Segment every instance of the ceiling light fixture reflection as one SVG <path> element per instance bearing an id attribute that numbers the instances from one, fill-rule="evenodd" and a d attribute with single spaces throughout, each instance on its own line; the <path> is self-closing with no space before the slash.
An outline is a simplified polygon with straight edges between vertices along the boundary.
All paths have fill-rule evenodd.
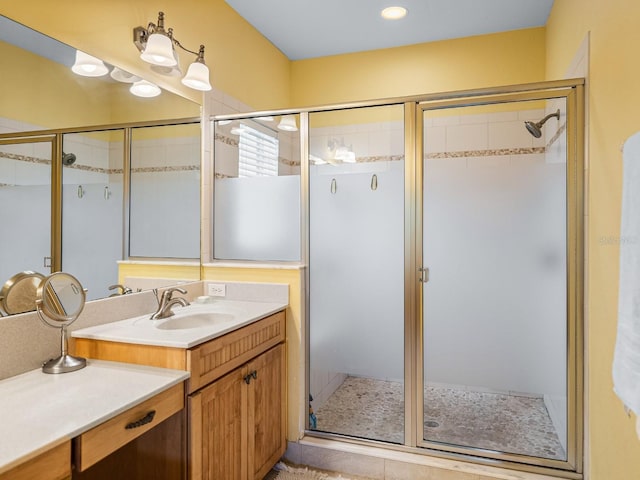
<path id="1" fill-rule="evenodd" d="M 126 83 L 133 83 L 137 82 L 141 80 L 141 78 L 137 76 L 123 70 L 117 67 L 114 67 L 110 74 L 111 78 L 119 82 Z"/>
<path id="2" fill-rule="evenodd" d="M 320 165 L 327 164 L 327 162 L 321 158 L 315 155 L 311 154 L 309 154 L 309 159 L 312 164 L 316 165 Z"/>
<path id="3" fill-rule="evenodd" d="M 141 80 L 134 83 L 130 88 L 130 92 L 135 95 L 139 97 L 149 98 L 157 96 L 161 94 L 161 89 L 156 85 L 152 83 L 145 80 Z"/>
<path id="4" fill-rule="evenodd" d="M 297 131 L 298 129 L 295 117 L 294 115 L 283 115 L 277 127 L 277 128 L 284 131 Z"/>
<path id="5" fill-rule="evenodd" d="M 263 116 L 259 117 L 255 117 L 255 119 L 264 122 L 272 122 L 274 121 L 274 117 L 272 116 Z"/>
<path id="6" fill-rule="evenodd" d="M 105 64 L 99 59 L 83 52 L 79 50 L 76 50 L 75 62 L 71 69 L 74 73 L 82 76 L 91 77 L 95 77 L 102 76 L 108 73 L 109 71 Z"/>
<path id="7" fill-rule="evenodd" d="M 403 18 L 407 15 L 407 9 L 403 7 L 399 6 L 391 6 L 382 10 L 380 14 L 383 19 L 390 20 L 397 20 Z"/>

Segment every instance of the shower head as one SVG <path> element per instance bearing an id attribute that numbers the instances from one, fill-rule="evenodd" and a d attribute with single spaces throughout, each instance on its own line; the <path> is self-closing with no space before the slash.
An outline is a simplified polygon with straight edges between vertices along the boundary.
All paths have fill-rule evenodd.
<path id="1" fill-rule="evenodd" d="M 63 165 L 68 166 L 73 164 L 76 160 L 76 155 L 72 153 L 64 153 L 63 151 L 62 161 Z"/>
<path id="2" fill-rule="evenodd" d="M 526 121 L 524 122 L 527 129 L 535 138 L 541 138 L 542 134 L 541 128 L 549 118 L 554 117 L 560 120 L 560 111 L 559 109 L 554 113 L 550 114 L 546 116 L 541 120 L 539 122 L 535 123 L 531 121 Z"/>

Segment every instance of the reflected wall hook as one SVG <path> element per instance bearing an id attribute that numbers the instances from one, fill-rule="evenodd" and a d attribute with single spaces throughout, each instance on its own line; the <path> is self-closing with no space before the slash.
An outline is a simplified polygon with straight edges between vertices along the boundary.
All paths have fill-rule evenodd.
<path id="1" fill-rule="evenodd" d="M 332 194 L 335 194 L 337 190 L 337 182 L 335 178 L 333 178 L 331 182 L 331 189 L 330 189 Z"/>
<path id="2" fill-rule="evenodd" d="M 111 193 L 108 186 L 105 186 L 104 189 L 104 199 L 107 200 L 110 198 L 111 194 Z"/>
<path id="3" fill-rule="evenodd" d="M 78 185 L 77 192 L 78 198 L 83 198 L 85 192 L 82 186 L 83 185 Z"/>
<path id="4" fill-rule="evenodd" d="M 375 191 L 378 187 L 378 182 L 377 175 L 375 174 L 372 175 L 371 184 L 371 190 Z"/>

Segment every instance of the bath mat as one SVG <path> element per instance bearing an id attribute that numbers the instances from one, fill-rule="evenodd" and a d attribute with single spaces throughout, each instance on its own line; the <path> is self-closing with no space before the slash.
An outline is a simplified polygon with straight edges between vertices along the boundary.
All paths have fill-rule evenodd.
<path id="1" fill-rule="evenodd" d="M 295 468 L 280 462 L 274 468 L 263 480 L 350 480 L 349 478 L 338 475 L 336 476 L 318 471 L 307 469 L 309 468 Z"/>

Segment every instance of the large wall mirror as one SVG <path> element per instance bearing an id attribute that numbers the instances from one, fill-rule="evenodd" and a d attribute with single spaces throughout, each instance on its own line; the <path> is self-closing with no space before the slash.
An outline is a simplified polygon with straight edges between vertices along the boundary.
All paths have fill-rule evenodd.
<path id="1" fill-rule="evenodd" d="M 0 15 L 0 217 L 3 233 L 0 245 L 0 286 L 19 271 L 31 270 L 48 275 L 53 270 L 62 269 L 75 275 L 88 288 L 87 299 L 103 298 L 118 291 L 107 289 L 118 281 L 118 261 L 133 257 L 199 260 L 200 124 L 200 105 L 165 90 L 153 98 L 134 96 L 130 91 L 129 74 L 107 63 L 108 74 L 97 77 L 78 76 L 71 68 L 76 60 L 76 49 Z M 60 231 L 59 257 L 51 268 L 52 240 L 58 222 Z M 180 214 L 180 241 L 172 251 L 171 231 L 176 231 L 171 218 Z M 194 123 L 173 125 L 173 119 L 196 119 Z M 55 202 L 60 204 L 59 221 L 52 212 Z M 43 132 L 24 138 L 24 132 Z M 130 172 L 126 159 L 128 150 L 130 155 Z"/>

